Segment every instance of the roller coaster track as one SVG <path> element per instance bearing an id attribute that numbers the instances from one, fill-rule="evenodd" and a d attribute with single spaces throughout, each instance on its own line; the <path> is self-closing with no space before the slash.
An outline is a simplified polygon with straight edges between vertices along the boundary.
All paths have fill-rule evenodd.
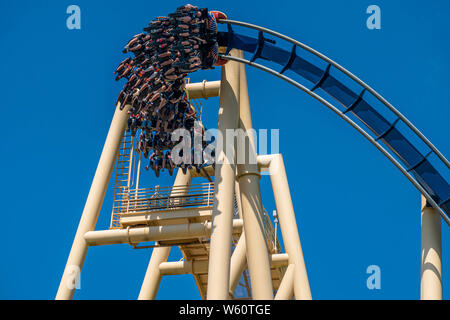
<path id="1" fill-rule="evenodd" d="M 269 73 L 287 82 L 308 94 L 323 104 L 352 126 L 370 142 L 400 170 L 403 174 L 423 195 L 431 206 L 438 210 L 445 222 L 450 226 L 450 184 L 430 162 L 429 157 L 434 154 L 447 171 L 450 167 L 450 163 L 444 156 L 406 117 L 376 91 L 343 67 L 324 55 L 302 43 L 272 30 L 251 24 L 232 20 L 219 20 L 218 23 L 227 25 L 227 32 L 218 32 L 219 46 L 227 48 L 225 53 L 219 55 L 220 58 L 243 63 Z M 419 151 L 418 145 L 411 142 L 398 128 L 400 122 L 406 125 L 407 130 L 421 140 L 429 149 L 427 153 Z M 367 102 L 365 97 L 370 94 L 376 98 L 396 120 L 392 121 L 387 120 L 383 115 Z M 296 54 L 297 47 L 310 53 L 327 64 L 325 69 L 321 68 Z M 334 77 L 330 72 L 333 68 L 337 70 L 350 81 L 361 89 L 360 93 L 356 93 Z M 233 32 L 232 25 L 238 26 L 259 31 L 258 38 L 254 38 Z M 288 69 L 314 85 L 310 89 L 284 74 Z M 249 53 L 253 53 L 251 60 L 230 56 L 229 52 L 232 48 L 242 50 Z M 265 38 L 265 34 L 278 38 L 293 45 L 290 51 L 275 45 L 275 41 Z M 255 62 L 257 60 L 275 62 L 282 67 L 280 72 Z M 319 88 L 326 95 L 339 103 L 341 107 L 334 106 L 331 102 L 315 92 Z M 356 117 L 363 125 L 356 123 L 349 115 Z"/>

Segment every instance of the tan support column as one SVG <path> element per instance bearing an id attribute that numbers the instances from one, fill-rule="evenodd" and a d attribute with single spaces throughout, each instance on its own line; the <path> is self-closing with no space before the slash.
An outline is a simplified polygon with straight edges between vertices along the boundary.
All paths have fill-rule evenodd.
<path id="1" fill-rule="evenodd" d="M 161 279 L 161 275 L 159 267 L 161 263 L 166 262 L 170 253 L 171 247 L 157 247 L 153 249 L 151 257 L 149 263 L 141 288 L 138 298 L 138 300 L 151 300 L 155 299 L 159 288 Z M 175 181 L 173 186 L 187 186 L 191 184 L 192 177 L 189 169 L 186 174 L 183 174 L 182 170 L 178 169 Z M 177 191 L 172 191 L 170 195 L 176 195 L 175 194 L 180 196 L 184 195 L 179 190 Z M 188 192 L 188 188 L 184 189 L 184 194 Z"/>
<path id="2" fill-rule="evenodd" d="M 245 232 L 243 231 L 235 248 L 231 257 L 230 268 L 230 286 L 229 291 L 232 296 L 238 284 L 241 276 L 247 266 L 246 249 Z M 243 219 L 242 208 L 240 193 L 239 184 L 236 180 L 235 185 L 235 193 L 238 210 L 239 219 Z"/>
<path id="3" fill-rule="evenodd" d="M 235 184 L 235 177 L 236 173 L 235 162 L 234 141 L 229 141 L 226 138 L 226 129 L 236 129 L 238 120 L 239 110 L 239 63 L 230 61 L 226 65 L 222 67 L 219 106 L 218 134 L 222 134 L 223 142 L 222 147 L 219 142 L 216 151 L 214 202 L 212 213 L 212 230 L 210 248 L 207 294 L 207 299 L 212 300 L 225 300 L 229 298 L 229 285 L 232 225 L 233 213 L 233 199 Z M 231 159 L 227 159 L 226 150 L 232 151 L 228 155 Z M 230 54 L 235 55 L 237 50 L 231 50 Z"/>
<path id="4" fill-rule="evenodd" d="M 255 300 L 264 300 L 273 299 L 273 289 L 268 249 L 264 232 L 263 211 L 259 181 L 260 175 L 256 161 L 256 150 L 254 138 L 251 131 L 253 128 L 249 100 L 245 68 L 245 64 L 240 64 L 240 113 L 239 128 L 248 134 L 248 147 L 237 151 L 248 153 L 248 157 L 245 157 L 245 164 L 237 164 L 239 186 L 241 197 L 247 254 L 247 261 L 251 283 L 252 297 Z M 241 50 L 238 56 L 242 58 L 243 54 Z"/>
<path id="5" fill-rule="evenodd" d="M 84 238 L 84 234 L 95 229 L 95 228 L 109 182 L 116 160 L 127 122 L 129 105 L 125 106 L 124 110 L 120 110 L 119 105 L 117 105 L 100 158 L 79 224 L 61 281 L 56 297 L 57 300 L 72 299 L 74 294 L 77 282 L 88 250 L 88 246 Z"/>
<path id="6" fill-rule="evenodd" d="M 274 299 L 277 300 L 291 300 L 293 296 L 294 292 L 294 278 L 295 266 L 294 264 L 290 264 L 287 269 L 285 273 L 278 289 L 276 295 Z"/>
<path id="7" fill-rule="evenodd" d="M 261 157 L 260 159 L 266 158 L 270 158 L 270 176 L 278 215 L 280 223 L 281 232 L 286 253 L 289 255 L 289 264 L 295 264 L 294 289 L 296 300 L 308 300 L 312 299 L 302 250 L 293 206 L 283 159 L 280 153 L 275 155 Z"/>
<path id="8" fill-rule="evenodd" d="M 231 257 L 230 270 L 230 286 L 229 291 L 230 295 L 232 295 L 238 284 L 241 276 L 243 273 L 247 265 L 246 256 L 246 248 L 245 233 L 242 233 L 238 242 L 235 248 Z"/>
<path id="9" fill-rule="evenodd" d="M 441 218 L 437 210 L 430 206 L 427 206 L 426 198 L 422 196 L 421 223 L 421 300 L 442 300 L 443 296 L 442 285 L 442 274 L 441 241 Z"/>

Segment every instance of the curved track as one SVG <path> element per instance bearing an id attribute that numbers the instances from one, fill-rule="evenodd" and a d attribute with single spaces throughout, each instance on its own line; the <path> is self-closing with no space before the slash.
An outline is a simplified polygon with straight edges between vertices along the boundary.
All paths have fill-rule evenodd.
<path id="1" fill-rule="evenodd" d="M 450 225 L 450 185 L 430 161 L 430 156 L 434 155 L 438 164 L 446 170 L 450 169 L 450 163 L 436 147 L 402 114 L 377 92 L 347 70 L 326 56 L 303 44 L 293 39 L 269 29 L 243 22 L 228 20 L 221 20 L 217 22 L 227 25 L 227 32 L 219 32 L 218 42 L 220 46 L 227 47 L 226 53 L 219 56 L 223 59 L 232 60 L 252 66 L 276 76 L 284 80 L 305 92 L 325 105 L 352 126 L 368 140 L 394 164 L 426 198 L 429 204 L 438 210 L 445 221 Z M 298 55 L 296 49 L 302 49 L 305 54 L 309 53 L 326 63 L 326 67 L 322 68 Z M 244 27 L 259 31 L 258 38 L 254 38 L 234 32 L 232 25 Z M 242 50 L 253 54 L 251 60 L 242 59 L 227 55 L 232 48 Z M 265 38 L 265 33 L 292 44 L 291 51 L 277 46 L 275 41 Z M 298 75 L 304 80 L 312 84 L 311 89 L 283 74 L 288 70 Z M 282 68 L 279 72 L 261 64 L 253 62 L 257 60 L 268 61 L 279 64 Z M 330 71 L 336 71 L 354 87 L 360 88 L 356 92 L 337 79 Z M 369 95 L 380 102 L 384 110 L 377 109 L 368 102 Z M 417 142 L 413 143 L 406 135 L 419 138 L 419 144 L 426 146 L 427 152 L 418 151 L 423 149 Z M 399 129 L 400 123 L 404 124 L 406 131 Z M 338 106 L 333 105 L 329 100 L 338 102 Z M 322 96 L 315 92 L 320 88 Z M 358 121 L 361 125 L 355 122 L 352 118 Z M 396 119 L 391 121 L 387 118 Z"/>

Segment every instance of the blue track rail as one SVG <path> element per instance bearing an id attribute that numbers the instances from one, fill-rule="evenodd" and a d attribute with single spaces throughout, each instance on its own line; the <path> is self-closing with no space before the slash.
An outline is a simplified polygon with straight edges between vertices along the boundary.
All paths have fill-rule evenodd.
<path id="1" fill-rule="evenodd" d="M 375 91 L 338 64 L 323 55 L 301 43 L 271 30 L 246 23 L 229 20 L 222 20 L 218 22 L 227 24 L 228 32 L 219 32 L 218 37 L 219 45 L 227 48 L 225 55 L 221 58 L 242 62 L 273 74 L 293 84 L 325 104 L 356 128 L 390 159 L 427 199 L 429 204 L 436 208 L 446 222 L 450 225 L 450 185 L 432 164 L 429 158 L 434 154 L 443 165 L 445 171 L 450 169 L 449 162 L 425 136 L 417 129 L 396 109 Z M 418 146 L 413 143 L 397 128 L 402 121 L 410 131 L 422 140 L 429 150 L 423 154 Z M 372 95 L 386 106 L 388 111 L 393 115 L 393 122 L 387 119 L 368 102 L 367 95 Z M 329 72 L 333 69 L 338 70 L 361 88 L 360 92 L 355 92 L 337 79 Z M 298 48 L 306 50 L 323 60 L 327 64 L 326 68 L 321 68 L 297 54 Z M 253 29 L 260 31 L 257 38 L 236 33 L 232 28 L 232 24 Z M 239 59 L 227 55 L 232 48 L 238 49 L 252 54 L 251 60 Z M 265 33 L 292 43 L 291 51 L 277 46 L 275 41 L 266 38 Z M 289 70 L 311 83 L 309 89 L 283 74 Z M 320 89 L 324 93 L 340 104 L 341 111 L 327 102 L 315 92 Z M 258 61 L 270 61 L 279 64 L 281 68 L 278 72 L 254 62 Z M 356 117 L 369 131 L 364 130 L 350 119 L 349 115 Z M 380 143 L 381 141 L 395 156 L 390 155 Z"/>

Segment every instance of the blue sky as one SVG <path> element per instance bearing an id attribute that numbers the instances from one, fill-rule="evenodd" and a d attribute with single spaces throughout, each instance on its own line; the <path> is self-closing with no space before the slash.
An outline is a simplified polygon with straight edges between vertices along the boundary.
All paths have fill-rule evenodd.
<path id="1" fill-rule="evenodd" d="M 0 189 L 3 222 L 0 271 L 0 299 L 53 299 L 57 289 L 111 120 L 117 95 L 124 83 L 115 82 L 113 72 L 124 56 L 121 52 L 123 46 L 153 18 L 172 11 L 185 1 L 1 1 L 0 6 L 1 96 L 3 134 L 1 148 L 2 183 Z M 255 128 L 280 129 L 280 151 L 284 156 L 313 296 L 317 299 L 418 299 L 420 286 L 420 195 L 401 173 L 368 142 L 334 114 L 309 97 L 283 82 L 257 70 L 248 70 L 249 90 Z M 327 55 L 351 71 L 382 94 L 405 115 L 448 157 L 450 153 L 448 120 L 450 116 L 450 72 L 449 1 L 344 1 L 264 1 L 230 1 L 222 2 L 198 1 L 193 4 L 226 12 L 230 19 L 245 21 L 273 29 L 300 41 Z M 151 250 L 133 250 L 128 244 L 90 248 L 76 299 L 133 299 L 137 297 L 150 256 Z M 191 276 L 171 276 L 162 279 L 158 299 L 199 299 Z M 444 297 L 449 298 L 449 228 L 443 224 Z M 382 30 L 368 30 L 366 8 L 375 3 L 382 9 Z M 366 267 L 377 264 L 381 270 L 381 290 L 367 290 Z M 81 8 L 81 30 L 68 30 L 66 8 L 74 3 Z M 217 99 L 209 99 L 205 105 L 204 117 L 207 128 L 217 126 Z M 106 229 L 109 225 L 112 201 L 110 192 L 105 199 L 96 229 Z M 263 203 L 269 213 L 275 208 L 269 178 L 261 179 Z M 220 69 L 192 74 L 192 81 L 218 80 Z M 157 179 L 149 172 L 144 179 L 148 185 L 170 185 L 173 179 L 166 177 Z M 180 257 L 173 250 L 172 261 Z"/>

